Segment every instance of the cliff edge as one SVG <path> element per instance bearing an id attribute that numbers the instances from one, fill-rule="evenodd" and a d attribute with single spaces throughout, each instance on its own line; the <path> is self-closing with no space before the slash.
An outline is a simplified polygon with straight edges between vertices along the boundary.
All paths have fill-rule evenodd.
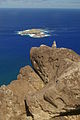
<path id="1" fill-rule="evenodd" d="M 51 48 L 50 46 L 42 45 L 39 47 L 33 47 L 30 52 L 30 58 L 32 63 L 33 69 L 29 66 L 24 66 L 26 67 L 20 69 L 19 75 L 17 76 L 17 80 L 12 81 L 8 86 L 4 85 L 0 87 L 0 120 L 80 120 L 80 56 L 72 50 L 71 49 L 63 48 L 56 48 L 56 44 L 55 41 Z"/>

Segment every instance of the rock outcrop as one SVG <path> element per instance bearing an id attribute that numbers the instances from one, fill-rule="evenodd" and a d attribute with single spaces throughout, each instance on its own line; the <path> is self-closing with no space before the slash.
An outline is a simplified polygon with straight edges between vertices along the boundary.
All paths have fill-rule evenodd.
<path id="1" fill-rule="evenodd" d="M 30 54 L 30 58 L 32 63 L 33 69 L 29 66 L 25 66 L 23 69 L 22 67 L 18 76 L 17 75 L 17 80 L 16 80 L 12 82 L 7 86 L 2 86 L 0 89 L 0 120 L 80 120 L 80 56 L 72 50 L 64 48 L 57 48 L 52 45 L 52 47 L 42 45 L 38 48 L 36 47 L 31 49 Z"/>

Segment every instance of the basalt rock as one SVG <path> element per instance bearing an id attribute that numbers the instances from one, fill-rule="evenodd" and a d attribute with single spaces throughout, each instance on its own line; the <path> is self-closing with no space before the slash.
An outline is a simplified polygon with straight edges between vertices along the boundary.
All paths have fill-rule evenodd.
<path id="1" fill-rule="evenodd" d="M 64 71 L 66 69 L 71 66 L 73 62 L 80 62 L 80 56 L 76 54 L 76 53 L 69 49 L 63 48 L 57 48 L 51 47 L 53 48 L 46 46 L 41 46 L 38 48 L 32 48 L 30 54 L 31 61 L 33 66 L 35 70 L 42 79 L 44 83 L 48 83 L 50 80 L 54 80 L 61 75 Z"/>
<path id="2" fill-rule="evenodd" d="M 22 67 L 19 74 L 17 78 L 18 79 L 13 81 L 7 86 L 2 86 L 0 89 L 0 120 L 32 120 L 32 116 L 31 118 L 30 115 L 28 115 L 29 112 L 27 104 L 25 98 L 26 95 L 29 94 L 27 95 L 34 93 L 39 90 L 44 86 L 44 84 L 42 80 L 40 78 L 34 71 L 30 66 L 27 66 L 23 68 Z"/>
<path id="3" fill-rule="evenodd" d="M 22 109 L 22 107 L 18 101 L 18 97 L 12 92 L 14 91 L 12 91 L 5 86 L 2 86 L 0 89 L 0 120 L 26 120 L 26 114 L 25 110 Z"/>
<path id="4" fill-rule="evenodd" d="M 64 48 L 56 48 L 56 41 L 55 44 L 52 45 L 52 47 L 42 45 L 38 48 L 36 47 L 31 49 L 30 54 L 30 58 L 32 63 L 33 69 L 29 66 L 26 66 L 20 70 L 18 77 L 17 75 L 17 80 L 16 80 L 12 82 L 7 86 L 2 86 L 0 89 L 0 120 L 80 120 L 80 56 L 72 50 Z"/>

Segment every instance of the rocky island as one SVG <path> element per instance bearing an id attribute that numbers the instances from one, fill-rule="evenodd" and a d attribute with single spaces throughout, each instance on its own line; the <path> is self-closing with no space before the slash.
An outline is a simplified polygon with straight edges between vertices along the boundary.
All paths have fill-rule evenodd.
<path id="1" fill-rule="evenodd" d="M 41 38 L 45 37 L 50 36 L 48 32 L 48 31 L 41 29 L 28 29 L 30 30 L 19 31 L 18 34 L 22 36 L 27 35 L 34 38 Z"/>
<path id="2" fill-rule="evenodd" d="M 56 48 L 56 44 L 55 41 L 51 48 L 50 46 L 42 45 L 39 47 L 33 47 L 30 52 L 30 57 L 32 64 L 33 68 L 32 69 L 29 65 L 24 67 L 20 69 L 19 75 L 17 76 L 17 80 L 12 81 L 9 85 L 6 86 L 4 85 L 0 87 L 0 120 L 80 120 L 80 56 L 72 50 L 71 49 L 63 48 Z"/>

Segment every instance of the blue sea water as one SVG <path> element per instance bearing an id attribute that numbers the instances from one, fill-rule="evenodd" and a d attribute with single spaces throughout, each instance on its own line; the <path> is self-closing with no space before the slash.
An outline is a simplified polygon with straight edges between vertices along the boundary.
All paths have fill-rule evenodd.
<path id="1" fill-rule="evenodd" d="M 18 72 L 19 74 L 19 69 L 24 66 L 29 64 L 30 66 L 31 64 L 29 56 L 29 55 L 31 47 L 38 46 L 42 45 L 40 44 L 45 44 L 51 46 L 54 40 L 56 40 L 58 48 L 59 47 L 64 47 L 72 49 L 79 54 L 80 54 L 80 10 L 66 9 L 0 9 L 0 85 L 5 84 L 9 84 L 11 81 L 16 79 Z M 39 28 L 48 30 L 50 33 L 52 35 L 45 38 L 31 38 L 28 36 L 21 36 L 17 34 L 17 31 L 28 29 L 32 29 L 33 28 Z"/>

